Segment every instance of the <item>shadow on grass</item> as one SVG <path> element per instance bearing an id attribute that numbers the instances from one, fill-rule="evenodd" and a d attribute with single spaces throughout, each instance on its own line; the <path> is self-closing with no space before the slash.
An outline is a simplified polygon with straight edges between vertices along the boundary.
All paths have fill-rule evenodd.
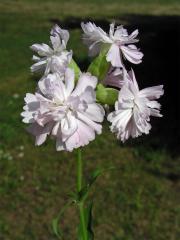
<path id="1" fill-rule="evenodd" d="M 180 16 L 159 16 L 137 15 L 126 15 L 119 17 L 115 17 L 117 25 L 121 22 L 128 22 L 126 26 L 130 32 L 138 27 L 140 34 L 140 41 L 139 46 L 142 50 L 144 54 L 143 63 L 137 66 L 133 66 L 138 81 L 141 87 L 163 84 L 164 85 L 165 93 L 161 100 L 162 106 L 162 112 L 164 116 L 162 119 L 153 119 L 152 122 L 153 127 L 150 135 L 138 139 L 134 141 L 126 143 L 131 146 L 138 146 L 143 144 L 146 147 L 150 147 L 153 149 L 160 149 L 162 148 L 168 150 L 171 154 L 175 154 L 179 153 L 180 137 L 179 138 L 180 129 L 179 125 L 180 119 L 179 117 L 180 111 L 179 83 L 180 79 L 180 71 L 178 67 L 180 67 Z M 64 27 L 70 29 L 75 29 L 80 28 L 80 23 L 82 22 L 93 21 L 105 30 L 108 31 L 109 27 L 109 21 L 101 19 L 102 20 L 85 19 L 69 17 L 64 22 L 57 19 L 50 19 L 51 22 L 59 24 Z M 89 63 L 88 57 L 83 62 L 79 62 L 83 70 L 86 69 Z"/>

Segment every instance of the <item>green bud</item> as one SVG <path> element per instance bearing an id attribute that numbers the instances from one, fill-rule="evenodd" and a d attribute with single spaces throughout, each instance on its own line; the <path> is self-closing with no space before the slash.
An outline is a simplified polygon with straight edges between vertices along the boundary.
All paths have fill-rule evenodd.
<path id="1" fill-rule="evenodd" d="M 112 88 L 107 88 L 102 85 L 103 84 L 98 84 L 96 92 L 96 97 L 97 101 L 101 103 L 102 104 L 114 105 L 118 98 L 118 93 L 120 92 L 116 89 Z"/>
<path id="2" fill-rule="evenodd" d="M 109 48 L 109 45 L 105 44 L 103 44 L 99 56 L 95 58 L 93 62 L 90 65 L 88 69 L 88 73 L 89 71 L 90 73 L 98 78 L 98 80 L 103 81 L 110 67 L 110 63 L 108 61 L 107 63 L 106 56 L 107 52 Z"/>

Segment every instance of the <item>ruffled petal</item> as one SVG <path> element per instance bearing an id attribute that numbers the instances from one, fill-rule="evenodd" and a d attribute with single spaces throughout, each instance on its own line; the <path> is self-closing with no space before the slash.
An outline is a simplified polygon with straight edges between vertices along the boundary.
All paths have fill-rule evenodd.
<path id="1" fill-rule="evenodd" d="M 53 99 L 58 102 L 61 103 L 67 98 L 67 94 L 65 86 L 62 80 L 58 74 L 49 74 L 48 76 L 40 80 L 38 84 L 39 88 L 41 91 L 48 99 L 53 100 Z"/>
<path id="2" fill-rule="evenodd" d="M 74 88 L 74 81 L 75 75 L 73 70 L 69 68 L 68 67 L 65 73 L 65 84 L 67 95 L 68 96 L 70 95 Z"/>
<path id="3" fill-rule="evenodd" d="M 89 54 L 90 56 L 94 56 L 99 53 L 100 49 L 102 43 L 112 43 L 111 39 L 108 36 L 101 28 L 96 26 L 95 24 L 90 22 L 86 23 L 86 24 L 82 22 L 81 25 L 82 29 L 84 32 L 83 37 L 83 41 L 89 48 Z"/>
<path id="4" fill-rule="evenodd" d="M 53 55 L 50 60 L 50 71 L 53 73 L 57 73 L 61 75 L 65 75 L 64 74 L 72 58 L 72 51 L 68 52 L 69 51 L 62 51 L 61 53 L 57 55 Z"/>
<path id="5" fill-rule="evenodd" d="M 120 41 L 127 39 L 128 38 L 128 34 L 127 30 L 122 26 L 124 25 L 119 25 L 121 26 L 117 26 L 117 28 L 114 34 L 114 38 L 117 40 L 122 40 Z"/>
<path id="6" fill-rule="evenodd" d="M 121 88 L 121 89 L 118 96 L 118 101 L 121 102 L 125 100 L 132 100 L 130 101 L 134 100 L 135 97 L 131 90 L 130 90 L 126 84 Z"/>
<path id="7" fill-rule="evenodd" d="M 99 124 L 98 124 L 90 119 L 86 116 L 80 112 L 77 112 L 77 115 L 78 119 L 82 121 L 90 127 L 95 131 L 98 133 L 96 134 L 101 134 L 102 132 L 102 126 Z"/>
<path id="8" fill-rule="evenodd" d="M 38 55 L 42 57 L 51 55 L 53 52 L 51 48 L 46 44 L 42 43 L 43 44 L 33 44 L 30 48 L 34 51 L 38 53 Z"/>
<path id="9" fill-rule="evenodd" d="M 54 49 L 57 50 L 60 48 L 61 48 L 61 42 L 64 46 L 65 49 L 67 44 L 67 43 L 69 39 L 69 32 L 66 30 L 61 28 L 56 24 L 52 29 L 50 33 L 51 33 L 52 37 L 51 39 L 52 43 Z"/>
<path id="10" fill-rule="evenodd" d="M 45 60 L 39 60 L 39 61 L 32 65 L 30 69 L 31 69 L 31 72 L 43 72 L 46 68 L 47 61 Z"/>
<path id="11" fill-rule="evenodd" d="M 115 67 L 123 67 L 123 64 L 121 59 L 120 50 L 118 46 L 119 45 L 113 44 L 112 44 L 106 56 L 106 60 L 109 62 L 111 62 L 112 66 Z"/>
<path id="12" fill-rule="evenodd" d="M 86 145 L 90 143 L 89 142 L 95 139 L 95 131 L 94 133 L 93 129 L 83 122 L 79 120 L 78 120 L 77 124 L 78 124 L 77 132 L 76 130 L 73 135 L 67 140 L 65 144 L 66 146 L 66 150 L 68 151 L 72 151 L 73 149 L 81 147 Z"/>
<path id="13" fill-rule="evenodd" d="M 61 121 L 61 126 L 62 140 L 64 141 L 76 131 L 78 126 L 77 125 L 77 121 L 74 115 L 69 111 L 66 116 L 67 117 L 64 117 Z"/>
<path id="14" fill-rule="evenodd" d="M 139 94 L 142 97 L 148 98 L 150 100 L 157 99 L 164 94 L 163 85 L 158 85 L 160 86 L 155 86 L 146 88 L 140 91 Z"/>
<path id="15" fill-rule="evenodd" d="M 88 106 L 84 113 L 86 117 L 87 117 L 93 121 L 98 122 L 102 122 L 104 118 L 105 113 L 104 109 L 100 104 L 92 103 L 93 104 L 88 104 Z"/>
<path id="16" fill-rule="evenodd" d="M 84 93 L 84 92 L 87 87 L 91 87 L 91 88 L 95 89 L 95 88 L 97 84 L 97 79 L 94 75 L 93 77 L 90 73 L 82 73 L 77 83 L 75 90 L 72 92 L 72 96 L 79 96 Z"/>
<path id="17" fill-rule="evenodd" d="M 129 40 L 133 40 L 134 39 L 138 36 L 139 32 L 138 29 L 134 30 L 129 36 Z M 138 41 L 137 38 L 136 41 Z"/>
<path id="18" fill-rule="evenodd" d="M 36 123 L 31 124 L 27 129 L 27 131 L 36 137 L 36 142 L 34 143 L 38 146 L 44 143 L 46 139 L 48 134 L 50 134 L 51 131 L 53 127 L 54 123 L 52 122 L 50 123 L 49 123 L 44 127 L 41 126 Z"/>
<path id="19" fill-rule="evenodd" d="M 139 52 L 141 51 L 134 46 L 136 45 L 130 45 L 126 46 L 122 46 L 120 47 L 123 54 L 126 59 L 132 63 L 137 64 L 141 63 L 142 61 L 143 53 Z"/>

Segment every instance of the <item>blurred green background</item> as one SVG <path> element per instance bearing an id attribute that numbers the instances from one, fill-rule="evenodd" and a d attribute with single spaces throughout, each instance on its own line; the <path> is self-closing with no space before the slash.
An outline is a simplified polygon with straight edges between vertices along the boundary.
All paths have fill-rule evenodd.
<path id="1" fill-rule="evenodd" d="M 117 166 L 117 171 L 108 172 L 98 179 L 96 186 L 92 190 L 92 197 L 94 197 L 94 222 L 95 240 L 180 240 L 180 183 L 179 122 L 178 70 L 180 33 L 180 5 L 179 0 L 87 0 L 68 0 L 0 0 L 0 68 L 1 72 L 0 98 L 0 240 L 56 240 L 51 229 L 51 222 L 68 199 L 68 193 L 76 188 L 76 168 L 75 153 L 56 152 L 54 141 L 48 140 L 42 147 L 34 147 L 34 139 L 26 133 L 24 124 L 22 124 L 20 115 L 23 105 L 23 99 L 26 92 L 34 92 L 37 79 L 31 75 L 29 68 L 32 63 L 31 59 L 32 53 L 28 47 L 34 43 L 48 43 L 50 28 L 56 23 L 65 28 L 69 29 L 71 36 L 68 47 L 73 49 L 74 57 L 84 71 L 91 60 L 87 56 L 87 49 L 82 45 L 80 22 L 90 20 L 94 21 L 107 31 L 110 22 L 115 20 L 117 24 L 124 24 L 130 31 L 136 28 L 140 30 L 140 46 L 145 55 L 143 63 L 134 67 L 138 81 L 142 87 L 161 84 L 165 84 L 165 95 L 162 99 L 164 118 L 152 120 L 153 128 L 149 136 L 143 136 L 135 140 L 122 144 L 110 133 L 108 123 L 104 124 L 103 134 L 83 149 L 84 174 L 86 179 L 95 168 L 100 167 Z M 61 223 L 66 240 L 76 239 L 77 210 L 73 208 L 67 211 Z"/>

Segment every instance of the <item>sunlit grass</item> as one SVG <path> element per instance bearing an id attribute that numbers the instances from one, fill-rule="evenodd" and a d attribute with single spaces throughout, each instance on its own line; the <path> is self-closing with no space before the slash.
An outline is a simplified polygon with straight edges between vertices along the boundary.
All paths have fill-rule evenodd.
<path id="1" fill-rule="evenodd" d="M 110 17 L 126 13 L 141 14 L 151 14 L 155 15 L 164 14 L 168 15 L 179 14 L 179 10 L 180 8 L 178 0 L 161 0 L 157 1 L 145 0 L 113 0 L 115 1 L 107 0 L 87 0 L 73 0 L 69 1 L 59 0 L 53 0 L 53 4 L 51 0 L 38 0 L 38 5 L 36 0 L 15 0 L 17 1 L 9 0 L 1 0 L 0 5 L 1 11 L 9 13 L 16 13 L 20 14 L 24 13 L 27 15 L 34 16 L 34 14 L 41 15 L 41 17 L 60 17 L 62 18 L 67 16 L 86 17 L 105 17 L 103 16 Z M 101 11 L 99 11 L 99 6 L 101 7 Z"/>

